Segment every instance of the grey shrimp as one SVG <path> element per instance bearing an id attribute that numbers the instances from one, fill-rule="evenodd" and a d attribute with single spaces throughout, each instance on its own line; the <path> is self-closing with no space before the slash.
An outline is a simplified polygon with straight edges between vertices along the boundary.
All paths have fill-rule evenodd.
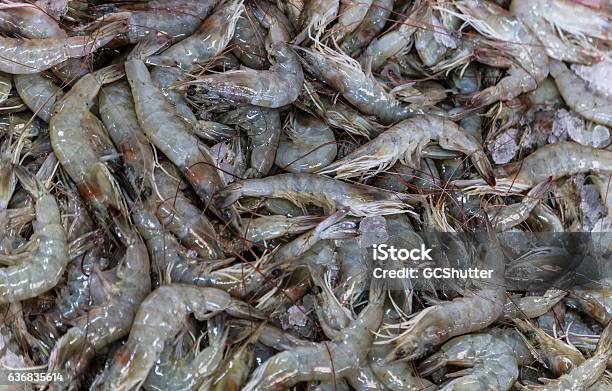
<path id="1" fill-rule="evenodd" d="M 314 174 L 280 174 L 275 176 L 259 179 L 250 179 L 232 183 L 219 193 L 216 200 L 220 207 L 225 207 L 234 203 L 243 197 L 262 197 L 283 198 L 299 205 L 312 203 L 323 208 L 327 214 L 343 207 L 350 207 L 350 214 L 357 216 L 366 216 L 380 214 L 393 214 L 410 212 L 412 208 L 405 203 L 415 199 L 413 195 L 397 194 L 361 184 L 351 184 Z"/>
<path id="2" fill-rule="evenodd" d="M 371 6 L 372 6 L 373 0 L 341 0 L 340 3 L 337 20 L 331 31 L 332 39 L 341 43 L 346 36 L 356 30 L 365 17 Z"/>
<path id="3" fill-rule="evenodd" d="M 267 54 L 264 41 L 267 32 L 255 18 L 251 8 L 246 6 L 246 9 L 236 22 L 236 28 L 231 43 L 233 47 L 232 52 L 240 61 L 241 63 L 250 68 L 259 70 L 268 68 L 270 64 L 267 59 Z"/>
<path id="4" fill-rule="evenodd" d="M 10 303 L 25 300 L 36 296 L 53 288 L 58 282 L 69 260 L 66 234 L 61 224 L 60 211 L 56 200 L 46 189 L 43 183 L 35 178 L 20 166 L 14 166 L 13 170 L 24 188 L 33 198 L 35 203 L 36 221 L 34 228 L 33 240 L 36 246 L 32 252 L 23 254 L 21 264 L 0 269 L 0 303 Z"/>
<path id="5" fill-rule="evenodd" d="M 129 182 L 133 192 L 146 198 L 152 193 L 151 185 L 154 160 L 153 151 L 140 126 L 137 119 L 132 96 L 128 82 L 117 82 L 102 88 L 99 94 L 99 108 L 100 116 L 110 136 L 121 155 Z"/>
<path id="6" fill-rule="evenodd" d="M 441 350 L 423 361 L 418 367 L 422 375 L 427 375 L 440 368 L 449 364 L 465 368 L 467 368 L 452 374 L 446 376 L 454 379 L 440 387 L 440 391 L 450 391 L 471 390 L 476 391 L 493 390 L 506 391 L 510 390 L 517 379 L 519 374 L 517 360 L 513 349 L 502 340 L 490 334 L 471 334 L 457 337 L 442 345 Z"/>
<path id="7" fill-rule="evenodd" d="M 521 202 L 510 205 L 504 205 L 500 208 L 496 206 L 492 206 L 487 212 L 491 221 L 493 228 L 499 232 L 502 232 L 512 228 L 526 220 L 532 211 L 540 202 L 542 198 L 550 188 L 551 183 L 547 180 L 533 187 L 525 196 Z"/>
<path id="8" fill-rule="evenodd" d="M 344 377 L 350 374 L 363 363 L 367 363 L 366 356 L 372 342 L 373 334 L 379 327 L 383 314 L 384 288 L 381 281 L 377 281 L 370 288 L 369 300 L 368 304 L 354 321 L 347 327 L 339 332 L 338 337 L 329 342 L 321 342 L 311 346 L 297 347 L 280 353 L 267 360 L 263 365 L 257 368 L 251 377 L 251 379 L 242 390 L 246 391 L 284 390 L 291 387 L 299 382 L 316 380 L 331 381 L 337 376 Z"/>
<path id="9" fill-rule="evenodd" d="M 507 300 L 504 306 L 503 319 L 508 320 L 524 317 L 528 319 L 536 318 L 543 315 L 551 309 L 555 305 L 561 301 L 569 292 L 552 288 L 545 292 L 543 296 L 527 296 L 516 299 Z"/>
<path id="10" fill-rule="evenodd" d="M 69 382 L 85 370 L 96 353 L 113 342 L 122 338 L 128 334 L 137 309 L 150 290 L 150 265 L 146 247 L 138 235 L 131 235 L 125 254 L 119 265 L 110 271 L 95 271 L 95 276 L 102 285 L 103 292 L 101 301 L 89 309 L 88 315 L 76 319 L 72 322 L 73 326 L 58 340 L 49 357 L 48 372 L 64 372 L 65 381 Z"/>
<path id="11" fill-rule="evenodd" d="M 493 186 L 495 185 L 495 177 L 490 163 L 480 143 L 466 131 L 451 121 L 432 116 L 419 116 L 401 122 L 392 127 L 373 140 L 361 146 L 350 154 L 319 171 L 319 173 L 336 173 L 336 178 L 346 178 L 362 175 L 373 176 L 389 168 L 399 161 L 403 164 L 413 168 L 418 168 L 423 148 L 432 140 L 437 140 L 442 147 L 451 150 L 460 151 L 468 155 L 487 183 Z"/>
<path id="12" fill-rule="evenodd" d="M 300 28 L 302 29 L 292 43 L 300 45 L 305 40 L 319 32 L 323 31 L 327 25 L 331 23 L 336 17 L 338 13 L 340 4 L 340 0 L 313 0 L 309 1 L 304 1 L 304 6 L 300 18 Z"/>
<path id="13" fill-rule="evenodd" d="M 566 104 L 573 110 L 582 116 L 592 121 L 608 126 L 612 126 L 612 98 L 594 90 L 590 89 L 586 81 L 582 79 L 568 68 L 564 63 L 552 60 L 549 65 L 550 73 L 554 79 L 558 89 Z"/>
<path id="14" fill-rule="evenodd" d="M 120 67 L 112 65 L 82 77 L 62 99 L 57 103 L 49 123 L 49 131 L 53 150 L 62 166 L 77 186 L 86 203 L 93 211 L 97 219 L 104 225 L 111 221 L 115 223 L 115 232 L 123 241 L 130 232 L 127 209 L 122 194 L 109 169 L 101 159 L 99 147 L 95 142 L 90 142 L 93 134 L 95 139 L 108 139 L 107 144 L 112 144 L 101 121 L 90 112 L 101 86 L 121 78 L 124 74 Z M 116 150 L 110 153 L 116 154 Z"/>
<path id="15" fill-rule="evenodd" d="M 126 391 L 143 384 L 149 372 L 155 364 L 163 350 L 166 341 L 177 333 L 182 328 L 184 320 L 190 313 L 200 320 L 204 320 L 223 312 L 233 316 L 244 318 L 263 318 L 263 314 L 241 301 L 234 299 L 227 293 L 217 289 L 178 284 L 172 284 L 160 287 L 151 293 L 141 304 L 135 316 L 128 340 L 116 353 L 112 360 L 107 380 L 101 389 Z"/>
<path id="16" fill-rule="evenodd" d="M 15 87 L 20 97 L 28 107 L 34 113 L 45 122 L 49 122 L 51 116 L 56 103 L 61 100 L 65 93 L 62 88 L 58 86 L 49 78 L 41 74 L 37 73 L 28 75 L 14 75 Z"/>
<path id="17" fill-rule="evenodd" d="M 319 216 L 304 216 L 288 217 L 280 215 L 272 215 L 259 217 L 251 220 L 245 224 L 245 234 L 246 240 L 253 242 L 260 242 L 282 237 L 288 235 L 300 234 L 307 230 L 314 228 L 321 219 Z"/>
<path id="18" fill-rule="evenodd" d="M 314 47 L 310 49 L 300 48 L 308 68 L 319 78 L 334 88 L 350 103 L 363 113 L 377 117 L 385 124 L 391 124 L 419 113 L 389 94 L 379 82 L 374 79 L 372 75 L 365 73 L 358 62 L 344 54 L 334 50 L 320 43 L 315 43 Z"/>
<path id="19" fill-rule="evenodd" d="M 278 108 L 290 104 L 297 99 L 302 88 L 304 78 L 300 61 L 298 56 L 289 45 L 283 42 L 274 42 L 268 50 L 268 54 L 273 64 L 268 70 L 261 70 L 241 69 L 203 76 L 179 85 L 178 89 L 187 89 L 188 96 L 196 101 L 200 99 L 226 99 L 232 102 L 246 104 L 268 108 Z"/>
<path id="20" fill-rule="evenodd" d="M 392 11 L 395 0 L 374 0 L 363 19 L 357 28 L 343 40 L 340 46 L 342 51 L 354 57 L 376 37 L 384 28 Z"/>
<path id="21" fill-rule="evenodd" d="M 88 36 L 83 36 L 52 38 L 34 39 L 0 38 L 0 71 L 13 74 L 27 74 L 38 73 L 61 63 L 70 58 L 81 57 L 100 48 L 126 29 L 126 24 L 121 22 L 116 22 L 105 25 Z"/>
<path id="22" fill-rule="evenodd" d="M 210 150 L 194 136 L 186 123 L 179 118 L 171 104 L 152 80 L 144 61 L 137 58 L 155 46 L 155 42 L 145 40 L 135 48 L 132 57 L 125 62 L 126 75 L 132 91 L 135 109 L 139 124 L 147 137 L 181 172 L 193 187 L 199 197 L 205 204 L 209 204 L 213 194 L 222 187 L 223 183 L 220 173 L 214 165 Z M 230 210 L 230 217 L 215 209 L 211 209 L 224 220 L 234 218 L 234 224 L 239 224 L 235 214 Z"/>

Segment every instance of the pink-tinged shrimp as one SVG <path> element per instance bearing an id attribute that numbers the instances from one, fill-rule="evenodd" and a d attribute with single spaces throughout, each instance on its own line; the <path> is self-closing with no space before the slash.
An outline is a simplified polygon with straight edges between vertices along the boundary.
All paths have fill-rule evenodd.
<path id="1" fill-rule="evenodd" d="M 210 150 L 193 135 L 190 128 L 176 113 L 175 109 L 152 80 L 148 70 L 143 60 L 136 57 L 149 50 L 148 46 L 155 45 L 154 41 L 144 41 L 134 49 L 134 55 L 125 62 L 126 75 L 132 91 L 135 109 L 139 124 L 147 137 L 181 172 L 194 189 L 199 197 L 207 205 L 211 202 L 212 197 L 223 185 L 221 174 L 214 165 Z M 234 217 L 225 215 L 212 207 L 213 211 L 224 220 Z M 237 219 L 233 222 L 237 224 Z"/>
<path id="2" fill-rule="evenodd" d="M 174 336 L 183 327 L 184 319 L 192 313 L 198 320 L 204 320 L 222 312 L 234 317 L 263 319 L 264 315 L 254 308 L 243 302 L 232 298 L 228 293 L 214 288 L 206 288 L 189 285 L 173 284 L 160 287 L 151 293 L 142 303 L 136 314 L 128 340 L 117 352 L 112 361 L 108 377 L 101 389 L 106 390 L 126 391 L 142 384 L 162 352 L 166 341 Z"/>
<path id="3" fill-rule="evenodd" d="M 373 140 L 363 145 L 345 157 L 331 164 L 318 173 L 328 173 L 335 172 L 337 178 L 346 178 L 364 175 L 373 176 L 391 167 L 397 162 L 412 168 L 418 168 L 423 148 L 432 140 L 437 141 L 442 148 L 453 151 L 459 151 L 468 155 L 486 182 L 493 186 L 495 185 L 495 177 L 490 163 L 480 143 L 466 131 L 453 122 L 442 118 L 431 116 L 419 116 L 401 122 L 381 134 Z"/>
<path id="4" fill-rule="evenodd" d="M 36 39 L 21 39 L 0 37 L 0 71 L 15 74 L 27 74 L 38 73 L 54 66 L 70 58 L 82 57 L 102 47 L 127 28 L 126 24 L 122 22 L 113 22 L 99 28 L 88 36 L 82 36 Z"/>
<path id="5" fill-rule="evenodd" d="M 532 188 L 539 183 L 581 173 L 607 173 L 612 172 L 612 152 L 602 149 L 598 149 L 571 142 L 562 142 L 553 144 L 547 144 L 526 157 L 521 161 L 503 166 L 496 170 L 496 187 L 486 186 L 482 180 L 464 180 L 452 182 L 457 186 L 464 187 L 466 191 L 477 193 L 495 193 L 500 194 L 519 193 Z"/>
<path id="6" fill-rule="evenodd" d="M 340 46 L 342 51 L 354 57 L 376 37 L 384 28 L 393 9 L 394 0 L 374 0 L 360 24 L 352 33 L 345 38 Z"/>
<path id="7" fill-rule="evenodd" d="M 95 304 L 87 314 L 76 319 L 71 323 L 75 326 L 69 329 L 57 342 L 49 356 L 48 372 L 62 372 L 67 383 L 85 370 L 96 353 L 113 342 L 127 335 L 139 305 L 150 291 L 149 259 L 145 245 L 137 235 L 131 235 L 124 257 L 117 267 L 109 271 L 95 271 L 92 277 L 102 290 L 101 301 Z"/>
<path id="8" fill-rule="evenodd" d="M 341 0 L 338 15 L 337 21 L 331 31 L 332 33 L 332 37 L 336 42 L 340 42 L 349 34 L 356 30 L 365 17 L 373 2 L 373 0 Z"/>
<path id="9" fill-rule="evenodd" d="M 394 193 L 361 184 L 351 184 L 319 175 L 311 174 L 281 174 L 259 179 L 251 179 L 234 182 L 221 191 L 216 198 L 220 207 L 231 205 L 243 197 L 262 197 L 283 198 L 299 205 L 311 203 L 323 208 L 326 213 L 330 214 L 334 211 L 344 207 L 350 208 L 350 214 L 357 216 L 366 216 L 380 214 L 393 214 L 411 212 L 411 206 L 405 203 L 417 199 L 413 195 Z"/>
<path id="10" fill-rule="evenodd" d="M 467 102 L 468 106 L 476 107 L 490 104 L 500 100 L 509 100 L 515 98 L 521 94 L 534 90 L 542 83 L 548 74 L 548 59 L 545 48 L 520 20 L 510 14 L 504 9 L 494 3 L 481 0 L 461 0 L 453 3 L 462 13 L 452 13 L 467 22 L 483 35 L 493 40 L 492 45 L 496 47 L 500 47 L 513 61 L 507 75 L 497 84 L 477 93 L 473 94 Z"/>
<path id="11" fill-rule="evenodd" d="M 123 240 L 130 233 L 127 208 L 120 189 L 108 167 L 101 159 L 99 142 L 105 142 L 108 137 L 101 121 L 91 113 L 91 109 L 102 85 L 107 84 L 120 78 L 124 75 L 123 71 L 118 65 L 113 65 L 82 77 L 62 99 L 57 103 L 49 124 L 49 131 L 53 150 L 61 164 L 72 180 L 76 183 L 81 195 L 92 210 L 96 218 L 104 225 L 114 222 L 115 233 Z"/>
<path id="12" fill-rule="evenodd" d="M 304 78 L 300 61 L 296 53 L 285 42 L 275 42 L 269 49 L 269 56 L 273 65 L 267 70 L 261 70 L 243 69 L 202 76 L 179 86 L 179 89 L 187 89 L 189 96 L 193 99 L 226 99 L 232 102 L 243 103 L 270 108 L 278 108 L 290 104 L 296 100 L 302 88 Z"/>
<path id="13" fill-rule="evenodd" d="M 55 199 L 45 188 L 43 183 L 31 175 L 23 167 L 13 166 L 14 171 L 25 190 L 32 196 L 35 203 L 36 219 L 33 236 L 34 250 L 22 255 L 22 260 L 20 264 L 0 269 L 0 303 L 8 303 L 20 301 L 35 297 L 53 288 L 58 282 L 68 262 L 68 250 L 66 234 L 61 224 L 59 207 Z"/>

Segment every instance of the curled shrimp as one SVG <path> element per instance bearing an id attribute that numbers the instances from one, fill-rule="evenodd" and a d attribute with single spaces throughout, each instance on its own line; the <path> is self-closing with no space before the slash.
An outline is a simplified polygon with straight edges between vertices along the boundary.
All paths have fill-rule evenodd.
<path id="1" fill-rule="evenodd" d="M 380 214 L 393 214 L 410 212 L 412 208 L 403 201 L 414 200 L 414 196 L 405 194 L 397 194 L 360 184 L 352 184 L 313 174 L 281 174 L 260 179 L 251 179 L 234 182 L 218 193 L 216 201 L 220 207 L 231 205 L 243 197 L 264 197 L 283 198 L 297 205 L 312 203 L 323 208 L 327 214 L 344 207 L 350 208 L 350 213 L 357 216 L 364 216 Z"/>
<path id="2" fill-rule="evenodd" d="M 244 65 L 252 69 L 264 69 L 269 67 L 266 50 L 264 42 L 266 31 L 255 18 L 252 11 L 249 6 L 242 15 L 240 15 L 236 22 L 235 32 L 231 42 L 233 47 L 232 52 L 240 61 Z"/>
<path id="3" fill-rule="evenodd" d="M 187 92 L 190 98 L 197 100 L 201 98 L 226 99 L 233 102 L 247 104 L 269 108 L 278 108 L 290 104 L 296 100 L 302 88 L 303 80 L 303 74 L 301 64 L 296 53 L 285 42 L 275 42 L 269 49 L 269 56 L 273 64 L 269 70 L 254 70 L 248 69 L 231 71 L 199 77 L 192 81 L 179 85 L 179 90 L 188 88 Z"/>
<path id="4" fill-rule="evenodd" d="M 549 65 L 550 69 L 550 73 L 553 77 L 560 93 L 567 105 L 582 116 L 592 121 L 608 126 L 612 126 L 612 98 L 611 98 L 589 88 L 586 82 L 569 69 L 562 62 L 552 61 Z"/>
<path id="5" fill-rule="evenodd" d="M 244 318 L 263 318 L 263 314 L 241 301 L 234 299 L 226 292 L 213 288 L 206 288 L 189 285 L 172 284 L 160 287 L 151 293 L 141 304 L 136 315 L 126 344 L 119 349 L 112 360 L 107 379 L 101 389 L 106 390 L 129 390 L 136 386 L 142 385 L 148 374 L 155 364 L 163 350 L 166 340 L 175 335 L 182 327 L 184 320 L 190 313 L 200 320 L 204 320 L 225 311 L 228 315 Z"/>
<path id="6" fill-rule="evenodd" d="M 466 104 L 472 107 L 478 107 L 490 104 L 500 100 L 509 100 L 515 98 L 521 94 L 534 90 L 541 84 L 548 74 L 548 58 L 544 48 L 522 22 L 494 3 L 478 0 L 463 0 L 452 3 L 462 12 L 453 14 L 471 25 L 484 36 L 492 40 L 491 44 L 493 47 L 500 46 L 513 60 L 509 73 L 497 84 L 474 94 L 470 97 Z M 494 60 L 499 60 L 497 55 Z"/>
<path id="7" fill-rule="evenodd" d="M 373 140 L 360 147 L 347 156 L 335 162 L 318 172 L 327 173 L 335 172 L 337 178 L 346 178 L 362 175 L 373 176 L 393 166 L 397 161 L 412 168 L 418 168 L 422 149 L 432 140 L 437 140 L 442 147 L 451 150 L 460 151 L 468 155 L 487 183 L 495 186 L 495 178 L 492 167 L 479 142 L 472 136 L 453 122 L 435 116 L 421 116 L 404 120 L 383 133 Z"/>
<path id="8" fill-rule="evenodd" d="M 494 207 L 489 211 L 487 211 L 493 227 L 498 231 L 502 232 L 514 227 L 527 219 L 532 211 L 537 205 L 550 186 L 550 181 L 545 181 L 533 187 L 526 195 L 521 202 L 510 205 L 505 205 L 501 208 Z"/>
<path id="9" fill-rule="evenodd" d="M 502 340 L 490 334 L 471 334 L 457 337 L 442 345 L 441 350 L 425 360 L 418 366 L 422 375 L 426 375 L 441 367 L 452 365 L 467 368 L 445 376 L 455 379 L 441 386 L 440 391 L 481 390 L 493 390 L 506 391 L 510 390 L 517 379 L 519 374 L 517 361 L 513 349 Z"/>
<path id="10" fill-rule="evenodd" d="M 340 49 L 353 57 L 357 54 L 373 40 L 384 28 L 393 9 L 394 0 L 374 0 L 368 10 L 361 22 L 349 35 L 347 35 L 340 45 Z"/>
<path id="11" fill-rule="evenodd" d="M 54 66 L 70 58 L 81 57 L 85 54 L 90 53 L 103 46 L 127 28 L 126 24 L 121 22 L 115 22 L 105 25 L 88 36 L 80 36 L 55 38 L 33 39 L 0 38 L 0 71 L 15 74 L 29 74 L 41 72 Z"/>
<path id="12" fill-rule="evenodd" d="M 561 142 L 553 144 L 548 144 L 539 148 L 521 161 L 503 166 L 496 170 L 496 187 L 485 186 L 482 180 L 453 181 L 454 184 L 465 189 L 464 191 L 478 193 L 486 192 L 499 194 L 518 193 L 533 188 L 536 184 L 581 173 L 607 173 L 612 171 L 612 152 L 602 149 L 598 149 L 571 142 Z"/>
<path id="13" fill-rule="evenodd" d="M 331 163 L 335 159 L 337 151 L 334 134 L 326 124 L 315 117 L 302 112 L 297 112 L 292 118 L 290 124 L 286 127 L 281 135 L 279 146 L 276 155 L 275 164 L 286 171 L 294 173 L 305 172 L 312 172 L 324 168 Z"/>
<path id="14" fill-rule="evenodd" d="M 61 223 L 59 207 L 54 197 L 45 189 L 44 184 L 32 176 L 24 168 L 14 165 L 13 170 L 24 188 L 33 198 L 35 203 L 36 221 L 34 228 L 34 234 L 35 250 L 22 255 L 22 260 L 21 264 L 0 269 L 0 303 L 10 303 L 25 300 L 36 296 L 53 288 L 58 282 L 68 262 L 68 253 L 67 238 Z"/>

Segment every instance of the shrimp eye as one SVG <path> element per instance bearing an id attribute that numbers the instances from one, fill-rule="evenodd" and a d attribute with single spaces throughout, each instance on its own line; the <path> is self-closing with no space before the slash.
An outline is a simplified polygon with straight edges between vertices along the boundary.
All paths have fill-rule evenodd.
<path id="1" fill-rule="evenodd" d="M 322 293 L 322 288 L 318 286 L 317 287 L 316 285 L 312 287 L 311 290 L 313 294 L 317 295 L 321 293 Z"/>
<path id="2" fill-rule="evenodd" d="M 280 269 L 278 268 L 276 268 L 271 270 L 270 274 L 272 278 L 276 278 L 280 277 L 281 273 L 282 273 Z"/>

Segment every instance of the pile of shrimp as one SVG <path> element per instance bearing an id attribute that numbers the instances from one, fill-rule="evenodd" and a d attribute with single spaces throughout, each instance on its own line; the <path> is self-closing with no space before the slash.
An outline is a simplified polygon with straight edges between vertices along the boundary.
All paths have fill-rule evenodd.
<path id="1" fill-rule="evenodd" d="M 443 234 L 477 234 L 485 238 L 486 248 L 448 237 L 448 259 L 475 259 L 503 271 L 507 265 L 529 271 L 528 281 L 549 280 L 556 262 L 573 258 L 557 238 L 534 249 L 510 239 L 520 234 L 560 235 L 580 233 L 602 238 L 584 261 L 611 265 L 612 197 L 612 8 L 603 0 L 0 0 L 0 376 L 0 389 L 33 390 L 434 390 L 612 390 L 612 276 L 581 286 L 563 284 L 509 289 L 501 277 L 490 283 L 441 288 L 406 278 L 396 287 L 373 275 L 372 245 L 385 243 L 400 248 L 435 246 Z M 14 371 L 39 373 L 38 381 L 1 384 Z"/>

